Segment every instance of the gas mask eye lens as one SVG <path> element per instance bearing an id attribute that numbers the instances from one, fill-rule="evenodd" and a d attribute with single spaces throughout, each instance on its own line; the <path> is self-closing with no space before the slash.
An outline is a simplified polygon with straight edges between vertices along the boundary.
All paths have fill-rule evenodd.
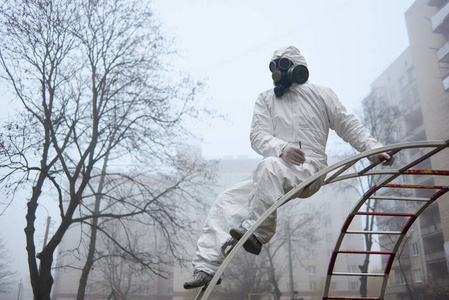
<path id="1" fill-rule="evenodd" d="M 285 58 L 281 58 L 278 63 L 280 69 L 283 70 L 288 70 L 288 69 L 292 64 L 292 63 L 289 59 Z"/>
<path id="2" fill-rule="evenodd" d="M 272 73 L 275 71 L 276 67 L 276 63 L 275 61 L 271 61 L 269 65 L 269 68 Z"/>

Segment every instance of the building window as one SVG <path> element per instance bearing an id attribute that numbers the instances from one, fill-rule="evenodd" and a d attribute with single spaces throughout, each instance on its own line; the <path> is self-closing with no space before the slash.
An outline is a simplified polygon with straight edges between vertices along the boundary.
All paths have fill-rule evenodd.
<path id="1" fill-rule="evenodd" d="M 405 88 L 408 84 L 409 83 L 408 78 L 409 77 L 404 76 L 402 77 L 401 77 L 399 82 L 401 89 Z"/>
<path id="2" fill-rule="evenodd" d="M 405 93 L 401 98 L 401 105 L 403 106 L 404 110 L 408 110 L 410 107 L 412 103 L 411 102 L 410 95 L 409 93 Z"/>
<path id="3" fill-rule="evenodd" d="M 419 247 L 417 243 L 413 243 L 412 245 L 411 243 L 411 248 L 412 256 L 418 256 L 420 254 L 419 249 Z"/>
<path id="4" fill-rule="evenodd" d="M 413 103 L 418 103 L 420 101 L 419 94 L 417 87 L 414 87 L 412 93 L 411 91 L 412 95 Z"/>
<path id="5" fill-rule="evenodd" d="M 315 282 L 310 282 L 310 289 L 311 291 L 315 291 L 317 288 L 317 283 Z"/>
<path id="6" fill-rule="evenodd" d="M 349 290 L 358 290 L 358 282 L 349 282 Z"/>
<path id="7" fill-rule="evenodd" d="M 415 282 L 418 283 L 422 283 L 423 281 L 422 274 L 422 270 L 420 269 L 415 269 L 414 272 L 415 278 Z"/>
<path id="8" fill-rule="evenodd" d="M 315 253 L 313 249 L 307 249 L 306 252 L 306 256 L 307 258 L 311 258 L 315 256 Z"/>
<path id="9" fill-rule="evenodd" d="M 315 275 L 316 273 L 316 271 L 315 266 L 309 266 L 307 269 L 309 275 Z"/>
<path id="10" fill-rule="evenodd" d="M 389 90 L 389 97 L 390 99 L 394 99 L 395 97 L 395 91 L 393 87 L 392 86 Z"/>
<path id="11" fill-rule="evenodd" d="M 404 276 L 402 272 L 398 273 L 398 281 L 400 285 L 405 285 L 406 283 Z"/>
<path id="12" fill-rule="evenodd" d="M 415 75 L 414 68 L 412 67 L 407 70 L 407 74 L 409 81 L 411 81 L 415 80 Z"/>

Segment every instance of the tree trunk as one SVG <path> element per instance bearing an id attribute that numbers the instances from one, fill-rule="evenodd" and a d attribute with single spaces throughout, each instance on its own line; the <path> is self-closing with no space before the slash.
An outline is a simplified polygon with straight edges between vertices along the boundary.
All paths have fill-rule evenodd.
<path id="1" fill-rule="evenodd" d="M 273 257 L 272 257 L 268 247 L 266 248 L 269 264 L 270 264 L 269 273 L 270 280 L 272 284 L 274 291 L 274 292 L 276 295 L 277 299 L 280 299 L 282 293 L 279 288 L 277 281 L 276 282 L 275 268 L 273 264 Z"/>
<path id="2" fill-rule="evenodd" d="M 398 264 L 400 268 L 400 270 L 404 279 L 406 286 L 408 292 L 411 300 L 414 300 L 413 292 L 412 292 L 411 288 L 404 271 L 400 257 L 400 255 L 396 257 L 398 261 Z"/>
<path id="3" fill-rule="evenodd" d="M 86 258 L 86 262 L 82 270 L 82 274 L 79 281 L 79 285 L 77 295 L 77 300 L 83 300 L 85 297 L 85 291 L 87 284 L 88 277 L 91 269 L 92 269 L 94 262 L 94 257 L 96 245 L 97 234 L 97 230 L 98 218 L 94 218 L 92 222 L 93 222 L 93 226 L 91 226 L 91 234 L 88 252 L 88 254 Z M 96 201 L 96 209 L 97 207 L 97 203 L 99 204 L 100 201 Z"/>
<path id="4" fill-rule="evenodd" d="M 35 227 L 34 229 L 35 213 L 37 208 L 37 204 L 35 200 L 35 194 L 37 190 L 35 187 L 34 191 L 33 196 L 27 205 L 28 209 L 27 208 L 26 221 L 26 226 L 24 230 L 26 238 L 26 248 L 28 260 L 28 264 L 30 275 L 30 279 L 34 297 L 35 299 L 39 299 L 39 293 L 41 285 L 39 278 L 39 274 L 37 265 L 36 260 L 36 251 L 34 243 L 34 237 Z"/>
<path id="5" fill-rule="evenodd" d="M 367 297 L 367 281 L 368 277 L 366 276 L 361 276 L 360 281 L 361 282 L 360 289 L 360 296 L 363 297 Z M 363 265 L 359 265 L 359 266 L 361 273 L 368 273 L 369 264 L 370 260 L 369 261 L 370 255 L 366 253 Z M 366 243 L 367 247 L 366 251 L 370 251 L 372 247 L 372 237 L 370 236 L 371 237 L 366 237 Z"/>
<path id="6" fill-rule="evenodd" d="M 106 156 L 103 164 L 102 171 L 98 188 L 95 198 L 95 205 L 92 222 L 90 239 L 87 257 L 86 258 L 86 262 L 83 268 L 81 276 L 79 281 L 79 285 L 77 295 L 77 300 L 84 300 L 88 277 L 94 263 L 94 258 L 96 246 L 97 237 L 98 229 L 97 230 L 98 222 L 98 216 L 100 212 L 100 205 L 102 197 L 102 192 L 106 176 L 106 170 L 108 161 L 109 151 Z"/>

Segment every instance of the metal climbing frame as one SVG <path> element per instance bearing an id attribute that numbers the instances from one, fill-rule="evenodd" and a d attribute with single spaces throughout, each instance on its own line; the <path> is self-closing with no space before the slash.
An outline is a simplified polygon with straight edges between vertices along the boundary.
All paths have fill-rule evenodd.
<path id="1" fill-rule="evenodd" d="M 449 186 L 428 186 L 393 184 L 389 183 L 400 176 L 412 174 L 419 175 L 449 175 L 449 170 L 418 170 L 410 169 L 444 149 L 449 147 L 449 140 L 445 141 L 432 141 L 414 142 L 398 144 L 367 151 L 341 161 L 318 172 L 294 188 L 272 205 L 233 247 L 214 276 L 210 283 L 202 288 L 195 299 L 208 299 L 219 279 L 232 260 L 252 233 L 256 230 L 265 219 L 285 203 L 297 197 L 305 187 L 321 177 L 325 177 L 324 185 L 360 176 L 375 175 L 382 175 L 381 179 L 375 186 L 371 187 L 359 201 L 346 220 L 343 226 L 332 256 L 329 265 L 325 288 L 323 295 L 323 300 L 351 299 L 382 300 L 384 296 L 389 274 L 396 254 L 403 239 L 415 220 L 428 206 L 445 193 L 449 191 Z M 355 297 L 329 296 L 330 283 L 333 276 L 370 276 L 383 278 L 380 297 Z M 383 169 L 379 170 L 373 169 L 379 164 L 372 164 L 360 172 L 352 174 L 343 174 L 361 159 L 384 152 L 388 152 L 393 155 L 402 150 L 412 148 L 432 148 L 432 150 L 418 159 L 400 169 Z M 334 266 L 339 254 L 362 254 L 385 255 L 390 256 L 383 273 L 356 273 L 334 272 Z M 353 234 L 391 235 L 398 236 L 394 248 L 390 251 L 340 250 L 344 236 Z M 408 218 L 400 231 L 353 231 L 348 228 L 356 215 L 371 215 L 387 217 L 394 217 Z M 416 201 L 424 203 L 415 213 L 377 212 L 364 212 L 360 210 L 368 199 L 373 199 L 409 201 Z M 393 197 L 383 197 L 373 195 L 383 188 L 406 188 L 410 189 L 425 188 L 438 190 L 429 198 Z"/>
<path id="2" fill-rule="evenodd" d="M 420 142 L 410 146 L 410 148 L 417 146 L 433 149 L 419 158 L 400 169 L 394 170 L 390 169 L 386 170 L 372 170 L 372 165 L 360 172 L 335 178 L 332 182 L 358 176 L 375 175 L 382 175 L 381 180 L 370 188 L 361 198 L 347 218 L 342 227 L 341 232 L 330 260 L 328 270 L 323 296 L 323 300 L 338 299 L 346 300 L 351 299 L 359 299 L 380 300 L 384 299 L 390 272 L 397 253 L 402 242 L 412 225 L 422 212 L 435 201 L 444 194 L 449 191 L 449 185 L 444 186 L 432 185 L 390 184 L 390 182 L 402 175 L 443 176 L 449 176 L 449 170 L 421 170 L 412 168 L 449 146 L 447 141 L 430 145 L 422 145 Z M 330 291 L 331 281 L 333 276 L 381 277 L 380 295 L 377 297 L 359 297 L 337 296 L 329 296 Z M 383 255 L 388 257 L 383 272 L 375 273 L 335 272 L 335 264 L 338 256 L 347 254 L 378 255 Z M 392 249 L 387 251 L 368 251 L 361 249 L 342 250 L 342 243 L 345 237 L 349 235 L 361 235 L 395 236 L 397 240 L 392 239 Z M 357 215 L 364 216 L 373 216 L 387 218 L 404 218 L 399 230 L 390 231 L 386 230 L 369 231 L 365 230 L 359 231 L 349 230 L 350 224 Z M 413 212 L 391 211 L 361 211 L 369 199 L 375 200 L 392 201 L 406 201 L 419 203 Z M 405 189 L 409 191 L 417 189 L 427 189 L 435 191 L 430 197 L 376 196 L 375 194 L 383 189 L 393 190 L 393 195 L 395 189 Z M 396 153 L 402 149 L 395 149 Z"/>

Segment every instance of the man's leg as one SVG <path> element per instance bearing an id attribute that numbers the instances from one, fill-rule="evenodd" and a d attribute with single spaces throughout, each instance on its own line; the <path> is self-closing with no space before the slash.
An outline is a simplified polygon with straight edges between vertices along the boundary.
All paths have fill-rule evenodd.
<path id="1" fill-rule="evenodd" d="M 199 276 L 198 272 L 202 271 L 210 276 L 216 272 L 224 259 L 224 255 L 221 247 L 231 238 L 229 234 L 230 228 L 239 226 L 244 220 L 248 218 L 248 199 L 252 186 L 252 180 L 245 180 L 231 187 L 218 196 L 207 217 L 200 237 L 197 243 L 196 255 L 192 262 L 195 274 L 191 279 L 196 276 L 198 278 L 198 285 L 194 286 L 201 286 L 208 282 L 211 278 L 207 281 L 207 276 Z M 196 285 L 189 280 L 189 286 Z"/>
<path id="2" fill-rule="evenodd" d="M 249 201 L 249 218 L 243 222 L 242 227 L 247 230 L 280 198 L 293 188 L 318 171 L 317 167 L 307 162 L 300 166 L 291 165 L 282 160 L 282 158 L 270 157 L 263 160 L 256 169 L 253 175 L 253 188 L 250 194 Z M 276 222 L 277 216 L 275 212 L 265 220 L 254 233 L 255 236 L 260 243 L 265 244 L 271 239 L 275 232 L 276 228 Z"/>

